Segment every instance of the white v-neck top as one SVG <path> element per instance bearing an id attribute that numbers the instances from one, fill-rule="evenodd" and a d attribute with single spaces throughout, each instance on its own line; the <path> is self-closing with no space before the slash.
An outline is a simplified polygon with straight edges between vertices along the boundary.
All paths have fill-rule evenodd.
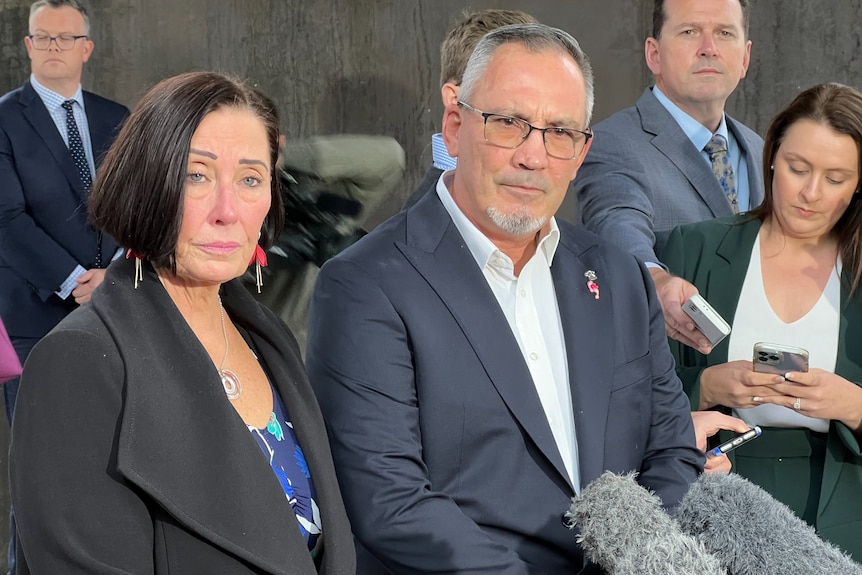
<path id="1" fill-rule="evenodd" d="M 840 316 L 840 282 L 841 264 L 839 259 L 820 297 L 815 304 L 804 316 L 793 322 L 786 323 L 775 314 L 765 294 L 762 273 L 759 234 L 753 246 L 749 265 L 742 288 L 729 341 L 728 361 L 752 360 L 754 343 L 764 342 L 801 347 L 809 352 L 809 367 L 834 372 L 837 356 Z M 828 432 L 830 420 L 807 417 L 787 407 L 771 404 L 765 404 L 750 408 L 734 409 L 734 414 L 750 425 L 796 428 L 808 428 L 817 432 Z"/>

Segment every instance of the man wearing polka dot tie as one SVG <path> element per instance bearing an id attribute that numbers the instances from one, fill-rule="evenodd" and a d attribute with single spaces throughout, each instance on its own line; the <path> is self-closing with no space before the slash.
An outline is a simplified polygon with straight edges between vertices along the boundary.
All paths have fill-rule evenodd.
<path id="1" fill-rule="evenodd" d="M 0 287 L 0 313 L 22 363 L 35 343 L 76 306 L 88 301 L 93 290 L 102 282 L 105 267 L 119 251 L 116 242 L 88 226 L 86 201 L 98 164 L 128 113 L 126 107 L 81 89 L 82 68 L 93 52 L 87 12 L 77 0 L 40 0 L 31 5 L 28 34 L 23 40 L 31 61 L 31 77 L 23 86 L 0 97 Z M 4 384 L 7 416 L 11 419 L 18 382 Z"/>

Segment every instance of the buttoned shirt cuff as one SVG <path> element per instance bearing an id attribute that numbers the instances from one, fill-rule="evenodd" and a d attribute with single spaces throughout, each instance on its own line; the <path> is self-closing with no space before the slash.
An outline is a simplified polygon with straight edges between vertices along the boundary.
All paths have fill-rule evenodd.
<path id="1" fill-rule="evenodd" d="M 77 285 L 76 279 L 88 270 L 77 264 L 76 267 L 73 271 L 60 286 L 60 289 L 55 292 L 62 300 L 66 300 Z"/>

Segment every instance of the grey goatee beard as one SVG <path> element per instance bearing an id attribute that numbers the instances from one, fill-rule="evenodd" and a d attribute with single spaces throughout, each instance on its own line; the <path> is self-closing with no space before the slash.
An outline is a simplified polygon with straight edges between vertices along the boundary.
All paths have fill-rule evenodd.
<path id="1" fill-rule="evenodd" d="M 500 229 L 509 234 L 517 236 L 526 235 L 537 232 L 547 221 L 547 216 L 536 218 L 525 209 L 519 209 L 512 213 L 506 213 L 501 211 L 494 207 L 488 207 L 487 213 L 491 219 Z"/>

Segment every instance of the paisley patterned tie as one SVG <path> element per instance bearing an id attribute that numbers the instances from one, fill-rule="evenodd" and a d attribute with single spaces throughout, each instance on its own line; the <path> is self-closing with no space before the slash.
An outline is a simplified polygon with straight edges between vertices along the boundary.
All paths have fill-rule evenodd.
<path id="1" fill-rule="evenodd" d="M 715 134 L 705 146 L 704 150 L 709 156 L 714 174 L 718 180 L 725 194 L 734 214 L 739 213 L 734 173 L 729 160 L 727 140 L 721 134 Z"/>

